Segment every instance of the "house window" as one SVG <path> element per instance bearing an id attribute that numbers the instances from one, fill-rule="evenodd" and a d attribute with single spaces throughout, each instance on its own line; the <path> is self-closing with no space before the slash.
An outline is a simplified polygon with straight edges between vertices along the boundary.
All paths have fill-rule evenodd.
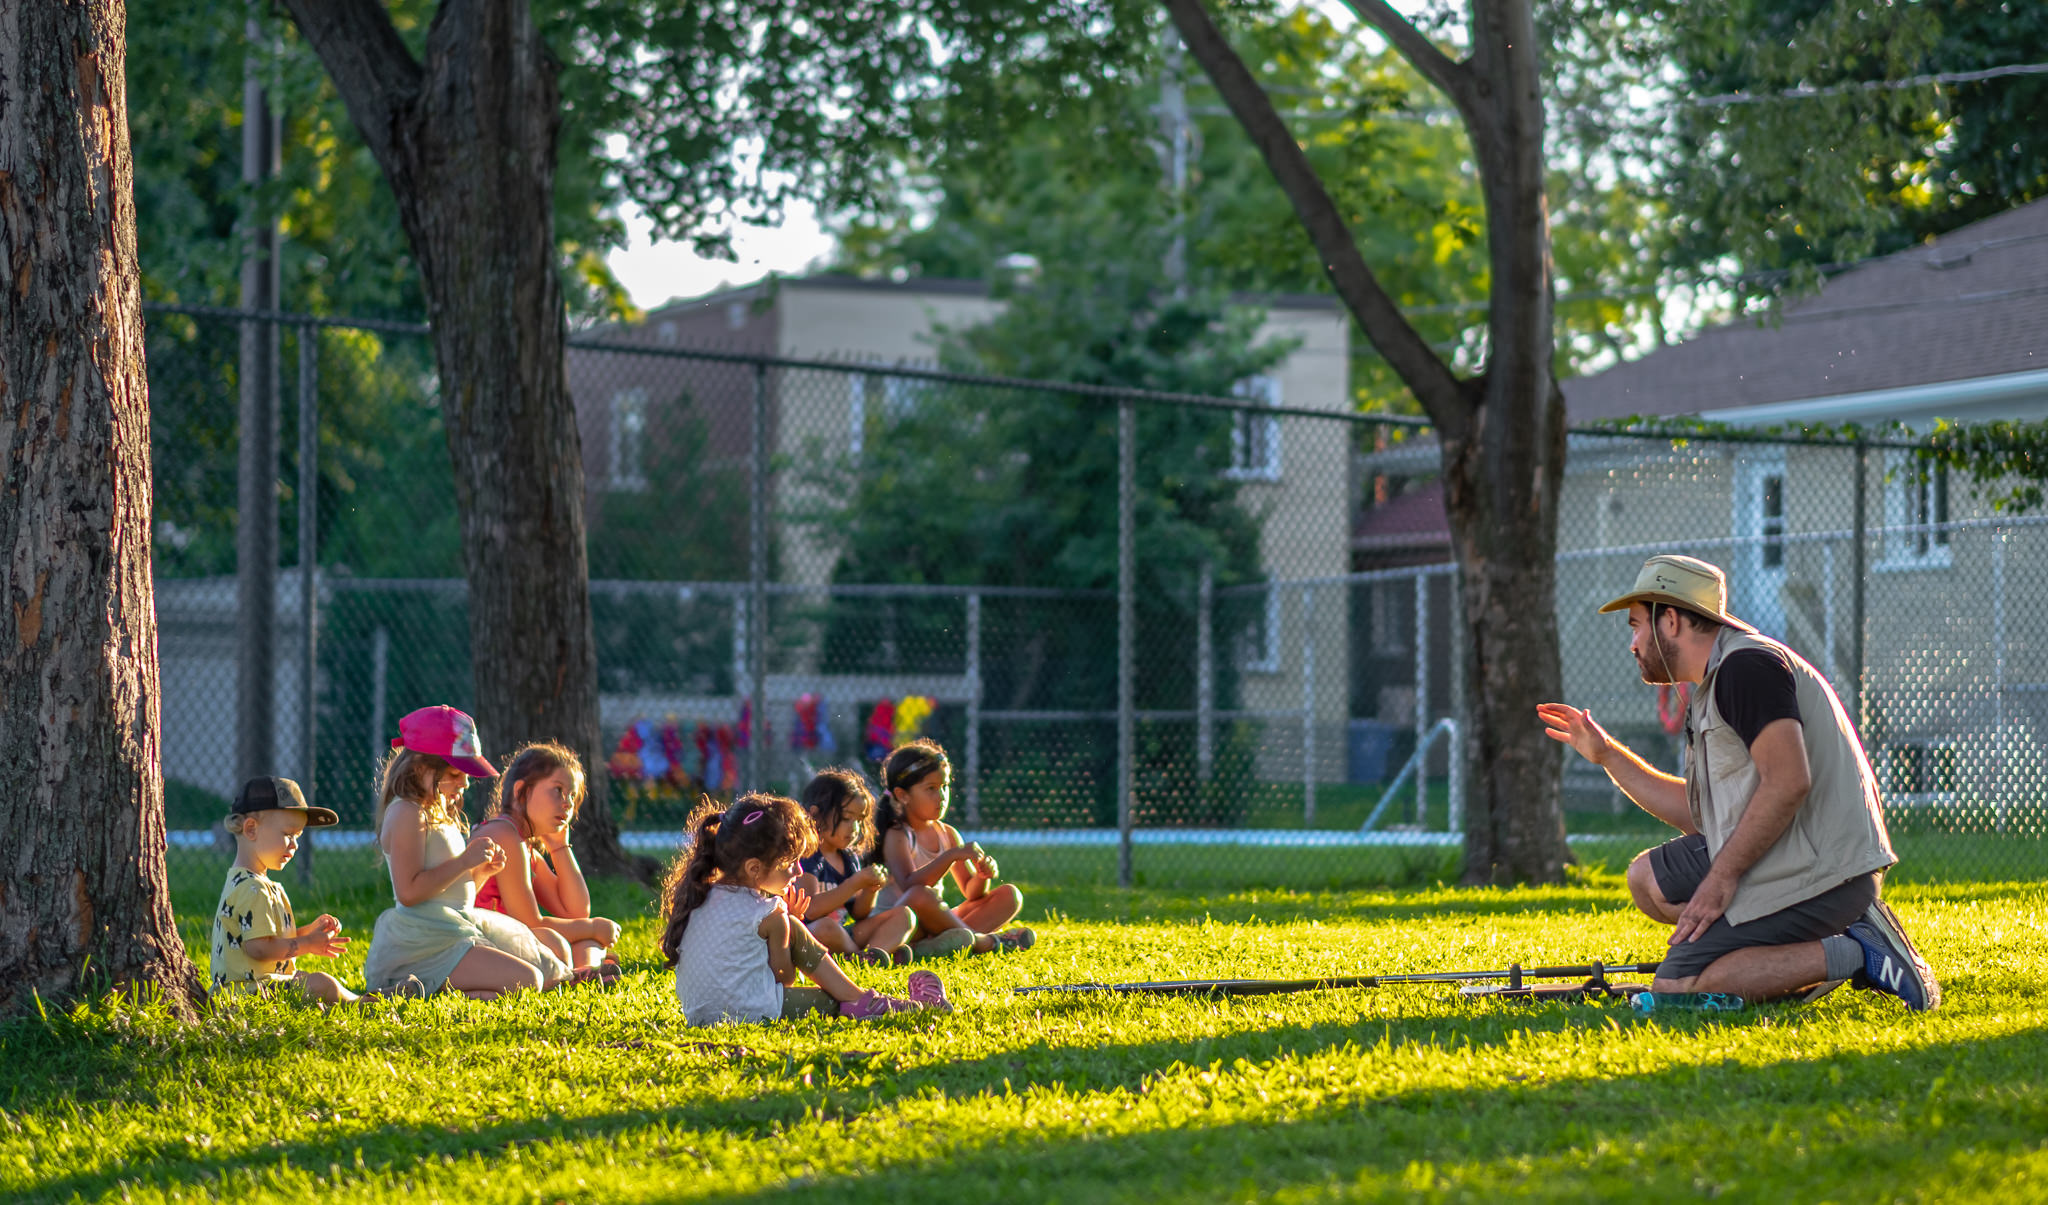
<path id="1" fill-rule="evenodd" d="M 1239 665 L 1244 672 L 1272 674 L 1280 671 L 1281 626 L 1282 615 L 1280 591 L 1269 586 L 1263 593 L 1263 604 L 1241 631 Z"/>
<path id="2" fill-rule="evenodd" d="M 1255 408 L 1232 412 L 1232 434 L 1231 463 L 1226 475 L 1236 478 L 1252 480 L 1278 480 L 1281 468 L 1280 420 L 1275 416 L 1260 414 Z M 1260 374 L 1240 382 L 1232 390 L 1234 396 L 1249 399 L 1264 408 L 1281 404 L 1281 388 L 1277 378 Z"/>
<path id="3" fill-rule="evenodd" d="M 1882 768 L 1886 803 L 1894 805 L 1907 805 L 1952 802 L 1957 788 L 1957 749 L 1955 743 L 1942 741 L 1907 741 L 1886 744 L 1882 750 Z"/>
<path id="4" fill-rule="evenodd" d="M 646 421 L 646 389 L 637 388 L 616 392 L 611 399 L 608 451 L 609 486 L 613 491 L 640 492 L 647 488 L 645 467 Z"/>
<path id="5" fill-rule="evenodd" d="M 1885 497 L 1885 563 L 1896 566 L 1943 566 L 1950 563 L 1949 500 L 1949 482 L 1946 466 L 1935 466 L 1930 473 L 1910 451 L 1894 450 L 1887 453 Z"/>
<path id="6" fill-rule="evenodd" d="M 857 457 L 863 450 L 871 403 L 875 404 L 880 420 L 886 423 L 899 422 L 914 413 L 920 400 L 931 389 L 931 381 L 879 372 L 849 374 L 849 450 Z"/>
<path id="7" fill-rule="evenodd" d="M 1760 534 L 1762 538 L 1760 549 L 1761 564 L 1768 569 L 1782 568 L 1784 561 L 1785 507 L 1785 478 L 1783 474 L 1766 475 L 1761 481 L 1760 514 Z"/>

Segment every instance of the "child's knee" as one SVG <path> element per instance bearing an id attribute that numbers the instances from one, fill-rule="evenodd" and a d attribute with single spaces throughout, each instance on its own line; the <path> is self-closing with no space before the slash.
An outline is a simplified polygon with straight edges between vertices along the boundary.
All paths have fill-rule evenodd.
<path id="1" fill-rule="evenodd" d="M 901 897 L 900 906 L 912 909 L 937 906 L 942 906 L 942 901 L 936 891 L 931 886 L 915 886 L 906 890 Z"/>
<path id="2" fill-rule="evenodd" d="M 324 1003 L 336 1003 L 344 997 L 344 989 L 339 980 L 324 972 L 300 972 L 297 980 L 299 988 L 309 996 Z"/>

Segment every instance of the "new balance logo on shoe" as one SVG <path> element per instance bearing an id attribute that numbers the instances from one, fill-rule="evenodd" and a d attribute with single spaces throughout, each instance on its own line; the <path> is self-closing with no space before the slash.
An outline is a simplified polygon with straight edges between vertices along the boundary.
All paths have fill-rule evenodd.
<path id="1" fill-rule="evenodd" d="M 1847 935 L 1862 947 L 1865 957 L 1863 981 L 1868 987 L 1894 996 L 1912 1010 L 1929 1010 L 1938 1007 L 1941 999 L 1940 986 L 1906 934 L 1895 913 L 1880 899 L 1870 905 L 1863 918 L 1848 927 Z"/>

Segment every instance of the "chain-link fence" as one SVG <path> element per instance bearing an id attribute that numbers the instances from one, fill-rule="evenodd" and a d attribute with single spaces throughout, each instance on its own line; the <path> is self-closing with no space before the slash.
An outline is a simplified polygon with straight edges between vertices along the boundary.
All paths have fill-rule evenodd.
<path id="1" fill-rule="evenodd" d="M 1385 425 L 1350 414 L 1343 388 L 1288 392 L 1281 371 L 1226 401 L 962 376 L 926 368 L 780 357 L 774 344 L 694 352 L 641 327 L 573 338 L 567 370 L 582 439 L 603 732 L 613 809 L 630 843 L 666 854 L 695 799 L 758 785 L 791 792 L 823 765 L 875 766 L 879 751 L 915 732 L 941 741 L 956 766 L 951 819 L 1023 880 L 1258 887 L 1448 878 L 1457 874 L 1463 785 L 1447 752 L 1460 714 L 1456 593 L 1426 435 L 1388 445 Z M 472 703 L 461 550 L 430 349 L 422 329 L 157 307 L 149 314 L 165 769 L 177 862 L 218 871 L 217 822 L 248 766 L 291 775 L 344 820 L 321 850 L 365 844 L 373 778 L 401 714 L 429 702 Z M 1737 611 L 1827 672 L 1863 728 L 1905 862 L 1902 876 L 2034 878 L 2043 868 L 2048 621 L 2008 597 L 2048 578 L 2048 522 L 1995 516 L 1962 483 L 1900 471 L 1897 449 L 1574 436 L 1562 508 L 1558 593 L 1567 695 L 1659 765 L 1676 768 L 1678 703 L 1635 678 L 1621 619 L 1594 614 L 1656 550 L 1697 554 L 1730 569 Z M 279 510 L 275 583 L 238 580 L 235 481 L 245 342 L 273 344 Z M 1565 761 L 1568 826 L 1581 857 L 1614 863 L 1668 834 L 1589 768 Z"/>

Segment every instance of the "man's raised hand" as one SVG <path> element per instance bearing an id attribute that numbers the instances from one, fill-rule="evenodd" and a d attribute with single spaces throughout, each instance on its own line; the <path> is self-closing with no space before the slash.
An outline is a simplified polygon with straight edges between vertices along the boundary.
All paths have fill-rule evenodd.
<path id="1" fill-rule="evenodd" d="M 1607 755 L 1613 746 L 1612 738 L 1594 721 L 1589 711 L 1575 708 L 1567 704 L 1544 703 L 1537 706 L 1537 714 L 1546 727 L 1546 735 L 1559 742 L 1566 744 L 1595 765 L 1604 765 Z"/>

